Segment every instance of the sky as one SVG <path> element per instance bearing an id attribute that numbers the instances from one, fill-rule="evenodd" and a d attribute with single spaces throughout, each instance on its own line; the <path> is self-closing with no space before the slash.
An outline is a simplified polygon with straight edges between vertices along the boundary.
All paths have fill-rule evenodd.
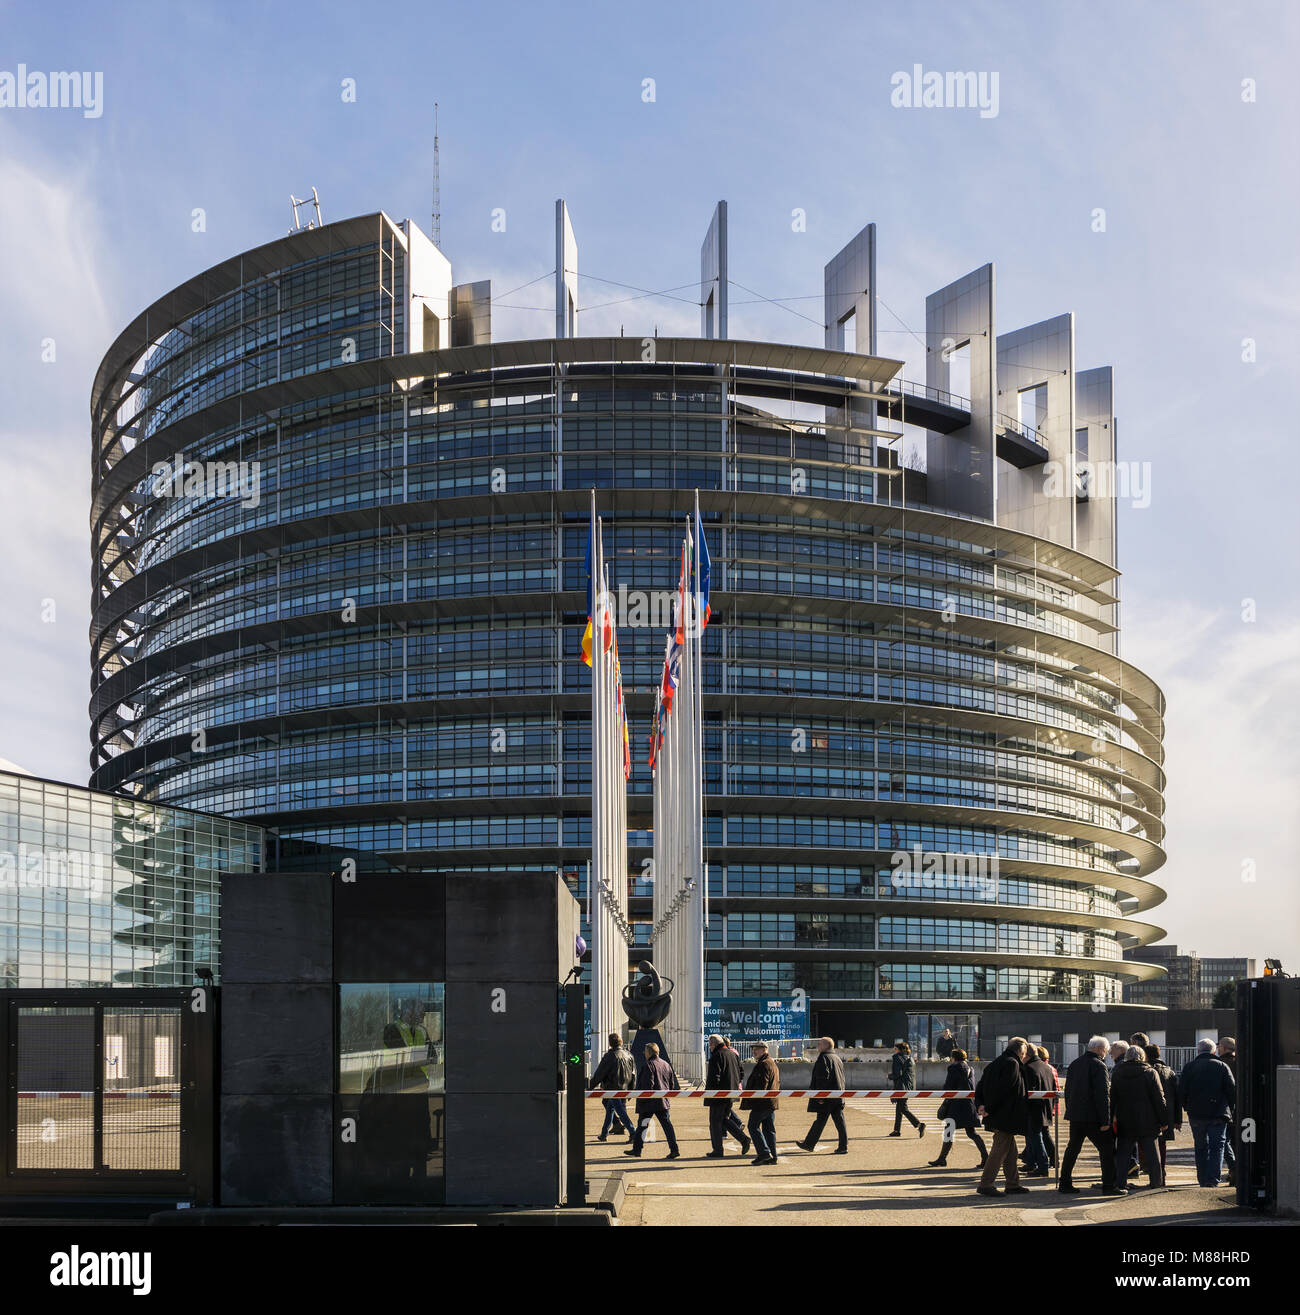
<path id="1" fill-rule="evenodd" d="M 1297 257 L 1300 7 L 1288 2 L 882 3 L 554 3 L 433 4 L 367 12 L 351 4 L 129 3 L 0 6 L 0 69 L 102 73 L 98 111 L 0 106 L 0 503 L 8 550 L 0 582 L 0 754 L 39 774 L 84 784 L 88 773 L 90 388 L 97 363 L 119 330 L 164 291 L 230 255 L 281 236 L 293 221 L 288 197 L 318 189 L 326 222 L 380 209 L 430 227 L 433 105 L 440 104 L 442 240 L 457 282 L 492 279 L 494 338 L 549 337 L 554 199 L 568 200 L 580 249 L 580 333 L 698 333 L 698 249 L 717 200 L 729 204 L 732 337 L 820 345 L 822 265 L 868 221 L 877 223 L 881 352 L 921 379 L 924 295 L 990 260 L 996 264 L 1000 332 L 1073 310 L 1078 368 L 1113 365 L 1121 458 L 1148 463 L 1149 504 L 1120 506 L 1124 656 L 1154 677 L 1167 694 L 1167 902 L 1145 916 L 1201 955 L 1275 956 L 1300 971 L 1300 600 L 1293 462 L 1298 434 L 1300 261 Z M 997 110 L 892 105 L 895 75 L 916 67 L 997 74 Z"/>

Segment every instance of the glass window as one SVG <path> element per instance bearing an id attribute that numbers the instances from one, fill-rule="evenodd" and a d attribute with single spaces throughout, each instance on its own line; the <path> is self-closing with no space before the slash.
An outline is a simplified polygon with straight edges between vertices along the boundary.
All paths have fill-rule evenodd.
<path id="1" fill-rule="evenodd" d="M 385 984 L 341 984 L 339 990 L 338 1093 L 409 1094 L 444 1091 L 445 1055 L 443 1028 L 445 987 L 442 983 L 393 983 Z"/>
<path id="2" fill-rule="evenodd" d="M 445 1103 L 444 986 L 441 982 L 340 984 L 339 988 L 337 1115 L 351 1130 L 335 1146 L 335 1199 L 359 1204 L 430 1203 L 442 1200 L 445 1153 Z"/>

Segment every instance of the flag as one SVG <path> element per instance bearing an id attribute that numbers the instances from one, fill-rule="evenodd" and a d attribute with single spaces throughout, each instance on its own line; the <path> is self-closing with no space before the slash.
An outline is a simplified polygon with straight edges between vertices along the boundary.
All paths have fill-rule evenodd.
<path id="1" fill-rule="evenodd" d="M 601 619 L 604 652 L 609 653 L 614 642 L 614 622 L 608 578 L 608 569 L 602 554 L 602 591 L 597 601 Z M 603 533 L 603 528 L 598 523 L 598 529 Z M 617 656 L 615 647 L 615 662 Z"/>
<path id="2" fill-rule="evenodd" d="M 670 633 L 667 643 L 661 690 L 665 712 L 671 715 L 673 700 L 680 676 L 681 647 Z"/>
<path id="3" fill-rule="evenodd" d="M 616 634 L 613 638 L 613 659 L 616 694 L 616 703 L 619 716 L 623 746 L 623 757 L 624 779 L 629 779 L 631 770 L 630 749 L 627 716 L 620 665 Z"/>
<path id="4" fill-rule="evenodd" d="M 656 690 L 656 704 L 651 732 L 649 737 L 650 745 L 648 764 L 652 771 L 655 769 L 660 743 L 662 700 L 662 687 Z"/>
<path id="5" fill-rule="evenodd" d="M 591 517 L 586 553 L 587 587 L 587 622 L 582 641 L 582 660 L 588 667 L 592 665 L 593 620 L 595 608 L 595 593 L 593 563 L 596 529 L 594 496 L 593 494 Z"/>
<path id="6" fill-rule="evenodd" d="M 686 608 L 686 594 L 688 574 L 687 555 L 688 551 L 686 541 L 683 544 L 676 611 L 676 622 L 675 641 L 678 646 L 685 644 Z"/>
<path id="7" fill-rule="evenodd" d="M 710 603 L 711 561 L 700 517 L 697 492 L 696 497 L 695 520 L 696 524 L 698 592 L 700 597 L 701 613 L 699 624 L 701 633 L 707 626 L 711 614 Z"/>

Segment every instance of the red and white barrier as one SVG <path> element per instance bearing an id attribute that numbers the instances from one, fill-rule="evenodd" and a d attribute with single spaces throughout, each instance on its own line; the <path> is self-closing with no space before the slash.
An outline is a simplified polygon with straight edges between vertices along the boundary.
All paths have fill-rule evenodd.
<path id="1" fill-rule="evenodd" d="M 77 1099 L 94 1100 L 94 1092 L 58 1092 L 24 1091 L 16 1093 L 19 1099 Z M 180 1099 L 180 1092 L 103 1092 L 104 1099 Z"/>
<path id="2" fill-rule="evenodd" d="M 717 1090 L 590 1090 L 585 1093 L 587 1099 L 664 1099 L 681 1097 L 699 1099 L 724 1098 L 728 1099 L 772 1097 L 779 1098 L 840 1099 L 885 1097 L 896 1100 L 930 1097 L 945 1099 L 967 1099 L 975 1097 L 974 1091 L 867 1089 L 835 1090 L 783 1089 L 773 1092 L 763 1089 Z M 1053 1099 L 1061 1095 L 1060 1091 L 1031 1091 L 1026 1093 L 1030 1099 Z"/>

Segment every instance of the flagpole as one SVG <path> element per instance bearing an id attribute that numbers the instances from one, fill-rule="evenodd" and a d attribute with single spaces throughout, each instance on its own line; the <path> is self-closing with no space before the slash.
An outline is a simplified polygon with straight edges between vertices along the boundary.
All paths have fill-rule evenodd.
<path id="1" fill-rule="evenodd" d="M 705 913 L 707 894 L 703 860 L 704 796 L 703 687 L 703 635 L 705 616 L 701 573 L 705 548 L 699 509 L 699 496 L 696 488 L 694 496 L 695 551 L 694 555 L 695 617 L 695 703 L 697 755 L 695 783 L 696 796 L 693 801 L 695 850 L 693 860 L 696 889 L 692 910 L 692 974 L 693 978 L 692 1025 L 698 1055 L 703 1053 L 702 1012 L 707 917 Z"/>
<path id="2" fill-rule="evenodd" d="M 592 909 L 591 981 L 590 1010 L 592 1034 L 591 1043 L 593 1057 L 598 1051 L 599 1032 L 603 1023 L 604 997 L 603 977 L 604 961 L 604 903 L 600 893 L 600 884 L 603 874 L 601 811 L 600 692 L 600 639 L 601 623 L 599 589 L 599 553 L 594 489 L 590 501 L 590 539 L 589 588 L 591 595 L 591 728 L 592 740 L 591 763 L 591 875 L 590 894 Z"/>

